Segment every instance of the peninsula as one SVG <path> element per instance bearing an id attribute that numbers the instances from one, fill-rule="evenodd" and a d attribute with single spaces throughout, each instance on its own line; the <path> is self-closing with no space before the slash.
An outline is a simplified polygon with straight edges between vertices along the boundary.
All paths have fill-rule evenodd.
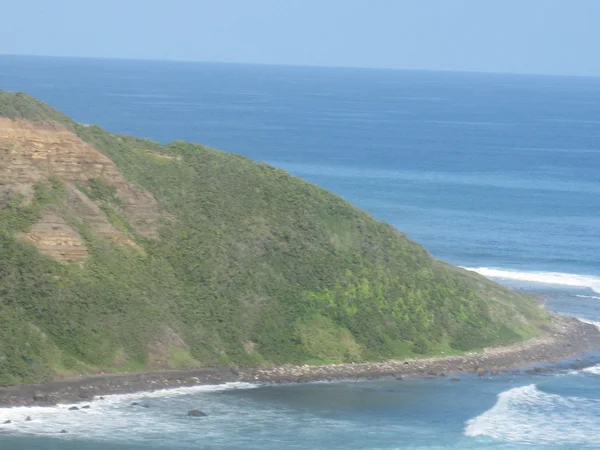
<path id="1" fill-rule="evenodd" d="M 0 387 L 108 374 L 175 371 L 223 371 L 235 367 L 233 379 L 277 379 L 274 367 L 316 367 L 345 368 L 442 355 L 456 358 L 487 347 L 551 341 L 558 351 L 522 359 L 526 362 L 567 356 L 600 345 L 597 328 L 575 321 L 562 322 L 545 311 L 534 298 L 513 292 L 477 274 L 437 260 L 395 228 L 379 221 L 327 191 L 268 165 L 192 143 L 176 142 L 164 145 L 145 139 L 108 133 L 98 126 L 80 124 L 27 94 L 0 92 Z M 281 372 L 281 380 L 302 378 L 302 374 Z M 385 374 L 403 373 L 395 366 Z"/>

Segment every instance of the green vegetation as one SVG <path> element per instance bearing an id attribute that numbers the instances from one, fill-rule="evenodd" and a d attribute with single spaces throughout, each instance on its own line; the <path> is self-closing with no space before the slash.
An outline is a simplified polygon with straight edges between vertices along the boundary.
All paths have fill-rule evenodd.
<path id="1" fill-rule="evenodd" d="M 547 316 L 530 298 L 520 296 L 480 276 L 435 260 L 423 249 L 388 224 L 380 222 L 328 192 L 273 167 L 195 144 L 178 141 L 164 146 L 151 141 L 107 133 L 99 127 L 81 125 L 25 94 L 0 93 L 0 117 L 59 122 L 114 161 L 127 179 L 155 195 L 161 211 L 159 235 L 155 240 L 144 238 L 125 220 L 115 187 L 99 178 L 77 187 L 100 206 L 112 222 L 133 236 L 138 248 L 119 245 L 93 233 L 84 218 L 69 216 L 64 183 L 53 175 L 36 185 L 34 199 L 28 202 L 16 195 L 0 212 L 0 384 L 43 380 L 56 373 L 153 368 L 158 355 L 163 355 L 164 367 L 344 362 L 413 357 L 449 349 L 456 352 L 520 340 L 535 335 Z M 17 236 L 38 220 L 44 208 L 53 208 L 83 235 L 90 257 L 83 263 L 57 263 Z"/>

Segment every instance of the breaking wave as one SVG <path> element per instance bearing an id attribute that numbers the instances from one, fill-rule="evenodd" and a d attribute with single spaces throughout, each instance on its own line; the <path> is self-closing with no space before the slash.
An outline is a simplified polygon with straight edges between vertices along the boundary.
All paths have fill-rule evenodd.
<path id="1" fill-rule="evenodd" d="M 484 267 L 474 268 L 462 267 L 468 270 L 473 271 L 490 278 L 521 281 L 544 284 L 577 287 L 590 289 L 595 292 L 600 294 L 600 277 L 588 275 L 583 275 L 555 272 L 534 272 L 510 270 L 498 269 Z M 591 298 L 600 298 L 600 297 L 588 296 Z"/>
<path id="2" fill-rule="evenodd" d="M 600 417 L 596 413 L 600 407 L 600 400 L 582 398 L 578 397 L 565 397 L 540 391 L 535 384 L 511 389 L 499 394 L 496 404 L 490 409 L 479 416 L 467 422 L 464 433 L 470 437 L 486 436 L 500 440 L 542 445 L 564 444 L 575 445 L 597 444 L 600 440 Z"/>
<path id="3" fill-rule="evenodd" d="M 583 295 L 577 294 L 574 296 L 581 298 L 595 299 L 600 300 L 600 296 L 595 296 Z"/>
<path id="4" fill-rule="evenodd" d="M 90 409 L 68 410 L 73 404 L 63 404 L 50 407 L 22 407 L 0 408 L 0 434 L 7 433 L 54 437 L 60 436 L 65 439 L 82 438 L 101 441 L 110 440 L 133 441 L 149 441 L 159 443 L 166 443 L 172 440 L 172 433 L 185 433 L 187 410 L 199 408 L 212 410 L 217 407 L 209 394 L 234 389 L 251 389 L 259 386 L 248 383 L 237 383 L 176 388 L 129 394 L 117 394 L 104 396 L 103 400 L 95 400 L 89 404 Z M 176 404 L 179 420 L 174 421 L 165 409 L 167 399 L 169 405 Z M 67 430 L 68 434 L 59 434 L 61 430 Z M 80 408 L 87 403 L 76 404 Z M 140 405 L 134 406 L 134 401 Z M 3 423 L 10 420 L 10 424 Z"/>
<path id="5" fill-rule="evenodd" d="M 596 366 L 589 367 L 582 370 L 583 372 L 595 375 L 600 375 L 600 365 L 596 365 Z"/>

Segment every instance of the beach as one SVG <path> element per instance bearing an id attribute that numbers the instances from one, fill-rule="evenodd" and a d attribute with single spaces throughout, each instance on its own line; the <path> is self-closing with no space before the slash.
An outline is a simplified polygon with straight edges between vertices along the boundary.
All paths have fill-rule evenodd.
<path id="1" fill-rule="evenodd" d="M 554 314 L 552 318 L 552 326 L 541 336 L 514 345 L 493 347 L 459 356 L 429 358 L 398 361 L 394 360 L 381 362 L 294 366 L 290 365 L 265 368 L 211 368 L 177 371 L 162 371 L 139 373 L 106 374 L 76 377 L 41 384 L 0 387 L 0 406 L 49 406 L 57 404 L 89 402 L 105 395 L 144 392 L 202 385 L 213 385 L 232 382 L 269 383 L 300 383 L 322 381 L 375 379 L 393 377 L 397 379 L 420 377 L 452 376 L 457 382 L 461 373 L 475 373 L 481 376 L 492 376 L 504 371 L 526 370 L 530 374 L 544 373 L 552 369 L 543 365 L 571 359 L 573 367 L 580 367 L 598 362 L 573 359 L 580 355 L 600 347 L 600 330 L 596 326 L 571 317 Z"/>

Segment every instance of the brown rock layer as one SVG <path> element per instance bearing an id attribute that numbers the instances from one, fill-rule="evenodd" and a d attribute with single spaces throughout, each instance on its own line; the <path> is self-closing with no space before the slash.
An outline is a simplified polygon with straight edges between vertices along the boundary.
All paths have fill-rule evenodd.
<path id="1" fill-rule="evenodd" d="M 38 223 L 34 224 L 28 233 L 21 234 L 20 237 L 33 242 L 41 252 L 50 256 L 59 261 L 75 261 L 87 258 L 87 251 L 85 245 L 78 232 L 71 227 L 61 217 L 50 211 L 46 211 Z"/>
<path id="2" fill-rule="evenodd" d="M 122 203 L 123 214 L 137 232 L 146 237 L 155 237 L 157 232 L 158 210 L 155 198 L 149 193 L 137 187 L 125 179 L 111 160 L 69 130 L 55 123 L 33 122 L 0 118 L 0 209 L 15 195 L 22 195 L 28 202 L 33 196 L 35 183 L 50 176 L 59 177 L 68 187 L 67 209 L 70 214 L 87 222 L 92 230 L 103 236 L 127 245 L 135 245 L 129 236 L 112 225 L 100 207 L 77 188 L 77 184 L 86 185 L 91 179 L 99 178 L 116 187 L 116 195 Z M 45 213 L 41 219 L 25 236 L 43 252 L 61 261 L 83 259 L 88 254 L 80 236 L 57 211 Z"/>

